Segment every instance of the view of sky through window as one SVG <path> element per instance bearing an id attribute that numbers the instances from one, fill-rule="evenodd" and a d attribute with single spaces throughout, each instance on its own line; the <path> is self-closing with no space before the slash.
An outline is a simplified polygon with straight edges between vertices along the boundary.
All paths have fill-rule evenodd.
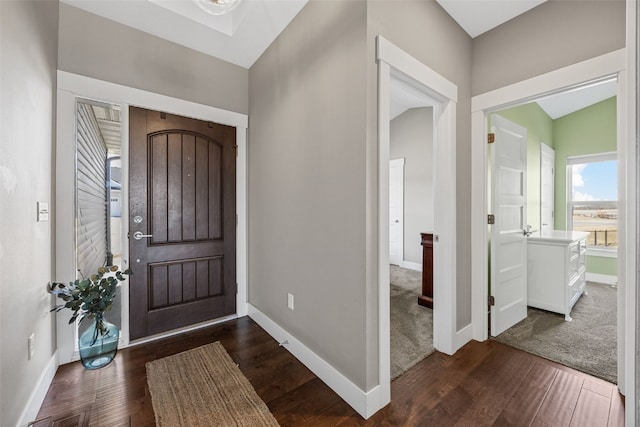
<path id="1" fill-rule="evenodd" d="M 572 192 L 571 197 L 572 229 L 590 232 L 587 241 L 588 246 L 595 247 L 613 248 L 617 247 L 617 200 L 617 160 L 607 160 L 571 165 Z"/>
<path id="2" fill-rule="evenodd" d="M 573 194 L 573 201 L 613 201 L 617 200 L 617 162 L 614 160 L 605 161 L 573 165 L 572 170 Z"/>

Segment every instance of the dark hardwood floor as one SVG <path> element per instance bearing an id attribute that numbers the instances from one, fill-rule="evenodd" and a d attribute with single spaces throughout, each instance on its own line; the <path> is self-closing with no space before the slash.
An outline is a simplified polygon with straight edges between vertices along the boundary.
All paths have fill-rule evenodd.
<path id="1" fill-rule="evenodd" d="M 154 426 L 154 415 L 146 380 L 144 363 L 215 341 L 220 341 L 241 369 L 282 426 L 508 426 L 624 426 L 624 402 L 614 385 L 571 369 L 493 341 L 470 342 L 452 357 L 436 352 L 418 364 L 392 383 L 392 402 L 368 420 L 364 420 L 321 381 L 249 318 L 245 317 L 226 323 L 154 342 L 121 350 L 112 364 L 100 370 L 86 371 L 78 362 L 59 367 L 34 426 Z"/>

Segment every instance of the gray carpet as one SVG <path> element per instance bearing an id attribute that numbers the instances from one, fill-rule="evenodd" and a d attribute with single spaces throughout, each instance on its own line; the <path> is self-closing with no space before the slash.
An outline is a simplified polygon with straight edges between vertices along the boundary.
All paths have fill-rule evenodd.
<path id="1" fill-rule="evenodd" d="M 433 342 L 433 314 L 431 309 L 418 305 L 417 298 L 421 289 L 421 273 L 391 265 L 391 326 L 391 378 L 395 379 L 434 351 Z"/>
<path id="2" fill-rule="evenodd" d="M 568 322 L 564 321 L 564 315 L 549 312 L 532 308 L 528 308 L 528 317 L 494 339 L 498 341 L 617 384 L 617 328 L 616 324 L 617 300 L 617 289 L 605 284 L 587 282 L 587 295 L 582 295 L 570 313 L 574 321 Z"/>

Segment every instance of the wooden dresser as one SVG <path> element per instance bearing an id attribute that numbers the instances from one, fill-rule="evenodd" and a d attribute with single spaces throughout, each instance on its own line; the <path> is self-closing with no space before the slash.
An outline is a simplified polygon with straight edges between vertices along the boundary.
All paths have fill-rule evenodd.
<path id="1" fill-rule="evenodd" d="M 421 244 L 423 248 L 422 275 L 422 294 L 418 298 L 418 304 L 429 308 L 433 308 L 433 233 L 421 233 Z"/>

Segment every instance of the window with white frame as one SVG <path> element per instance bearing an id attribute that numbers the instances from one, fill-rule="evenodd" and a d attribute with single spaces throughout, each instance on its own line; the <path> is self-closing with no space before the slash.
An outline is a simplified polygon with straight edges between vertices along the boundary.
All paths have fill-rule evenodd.
<path id="1" fill-rule="evenodd" d="M 567 230 L 584 231 L 589 232 L 587 243 L 588 248 L 616 252 L 618 244 L 618 217 L 617 194 L 617 160 L 616 153 L 604 153 L 595 155 L 570 157 L 567 158 L 567 182 L 568 186 L 567 223 Z"/>

